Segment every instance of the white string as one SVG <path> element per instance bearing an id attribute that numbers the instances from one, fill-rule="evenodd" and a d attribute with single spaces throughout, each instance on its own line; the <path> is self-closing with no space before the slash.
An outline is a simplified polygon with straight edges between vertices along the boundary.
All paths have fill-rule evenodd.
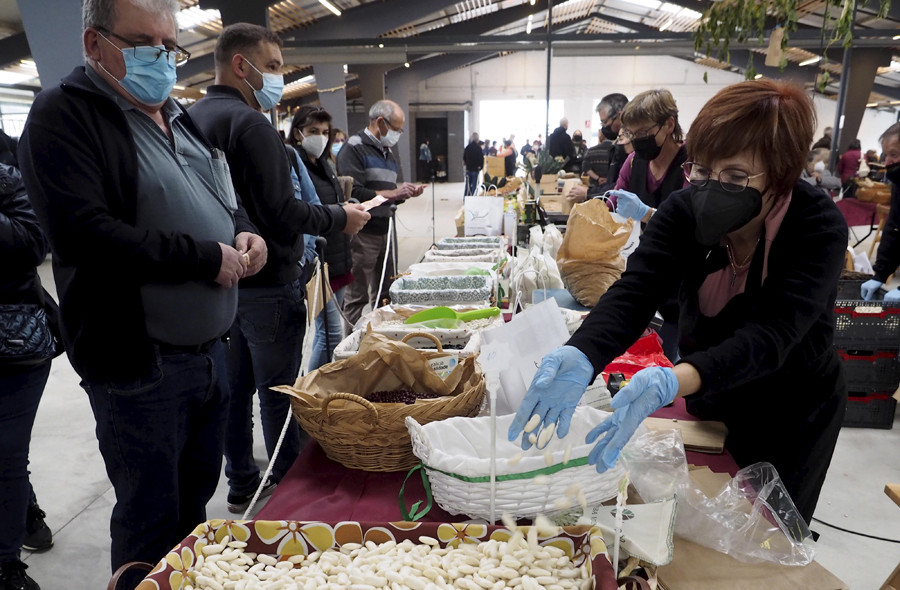
<path id="1" fill-rule="evenodd" d="M 376 288 L 377 290 L 375 295 L 376 301 L 374 302 L 370 301 L 373 310 L 379 308 L 378 296 L 379 298 L 386 275 L 387 265 L 389 259 L 388 256 L 391 255 L 392 238 L 394 227 L 394 214 L 389 219 L 386 247 L 385 251 L 381 276 Z"/>
<path id="2" fill-rule="evenodd" d="M 284 439 L 289 426 L 293 418 L 292 408 L 289 403 L 288 409 L 279 437 L 259 485 L 250 503 L 242 516 L 242 520 L 247 520 L 255 507 L 265 486 L 271 474 L 278 456 Z M 306 348 L 307 341 L 311 336 L 311 332 L 314 332 L 314 320 L 308 312 L 306 315 L 306 330 L 304 336 L 303 349 Z M 320 280 L 324 280 L 324 276 L 321 272 L 321 267 L 318 263 L 318 257 L 310 262 L 316 265 L 316 275 L 320 277 Z M 316 288 L 312 302 L 312 310 L 316 309 L 320 293 L 320 289 Z M 300 375 L 305 375 L 306 373 L 301 365 Z"/>

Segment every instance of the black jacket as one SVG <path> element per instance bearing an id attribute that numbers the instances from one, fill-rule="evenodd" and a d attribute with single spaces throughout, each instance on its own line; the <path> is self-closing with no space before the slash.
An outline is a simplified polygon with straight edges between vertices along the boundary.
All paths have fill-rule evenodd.
<path id="1" fill-rule="evenodd" d="M 847 225 L 834 203 L 821 191 L 800 180 L 794 188 L 789 208 L 770 250 L 767 279 L 755 295 L 755 310 L 744 324 L 731 326 L 735 336 L 720 343 L 703 342 L 681 331 L 683 361 L 696 366 L 703 380 L 701 395 L 716 395 L 733 389 L 752 389 L 757 397 L 767 398 L 785 393 L 781 384 L 809 374 L 817 360 L 833 354 L 833 305 L 847 241 Z M 672 285 L 683 285 L 678 295 L 683 315 L 704 277 L 729 263 L 723 247 L 704 248 L 694 240 L 695 222 L 690 203 L 690 188 L 670 194 L 647 224 L 637 249 L 628 259 L 626 271 L 607 291 L 569 342 L 587 355 L 598 372 L 639 337 L 662 302 L 674 294 Z"/>
<path id="2" fill-rule="evenodd" d="M 215 85 L 207 87 L 207 95 L 190 108 L 190 115 L 212 144 L 225 152 L 235 189 L 241 198 L 250 220 L 255 224 L 268 246 L 268 259 L 264 268 L 256 275 L 240 282 L 241 287 L 286 285 L 300 276 L 299 262 L 304 254 L 304 234 L 323 235 L 334 229 L 342 230 L 346 223 L 346 215 L 340 206 L 315 206 L 295 198 L 291 175 L 291 167 L 285 147 L 277 131 L 263 114 L 249 106 L 237 90 L 228 86 Z"/>
<path id="3" fill-rule="evenodd" d="M 547 140 L 547 149 L 550 155 L 554 157 L 561 156 L 570 160 L 574 160 L 575 156 L 575 151 L 573 143 L 565 128 L 560 126 L 551 133 Z"/>
<path id="4" fill-rule="evenodd" d="M 484 154 L 477 142 L 470 142 L 464 150 L 464 156 L 463 158 L 466 170 L 472 172 L 481 170 L 484 165 Z"/>
<path id="5" fill-rule="evenodd" d="M 18 158 L 29 197 L 53 251 L 54 276 L 60 300 L 63 340 L 73 366 L 81 377 L 100 380 L 132 379 L 144 375 L 154 359 L 154 348 L 146 333 L 140 289 L 147 282 L 178 282 L 216 279 L 221 265 L 221 251 L 218 242 L 195 240 L 190 235 L 142 230 L 135 227 L 138 169 L 136 148 L 125 117 L 120 107 L 89 80 L 81 65 L 54 87 L 43 90 L 34 101 L 19 145 Z M 236 234 L 245 231 L 256 232 L 239 203 L 235 216 Z M 182 118 L 186 126 L 202 137 L 185 112 Z"/>
<path id="6" fill-rule="evenodd" d="M 0 303 L 34 303 L 43 304 L 43 292 L 36 268 L 41 264 L 50 249 L 25 192 L 20 173 L 15 167 L 0 164 L 0 252 L 5 262 L 5 269 L 0 275 Z"/>
<path id="7" fill-rule="evenodd" d="M 316 160 L 312 160 L 303 148 L 299 146 L 296 150 L 306 167 L 321 202 L 326 205 L 337 205 L 347 202 L 341 186 L 326 152 Z M 352 260 L 350 250 L 350 236 L 344 233 L 339 229 L 334 229 L 324 236 L 327 240 L 325 259 L 329 266 L 329 277 L 335 278 L 350 272 L 352 267 Z"/>
<path id="8" fill-rule="evenodd" d="M 884 283 L 890 275 L 894 273 L 900 265 L 900 186 L 892 184 L 891 191 L 890 211 L 884 226 L 874 266 L 874 278 Z"/>

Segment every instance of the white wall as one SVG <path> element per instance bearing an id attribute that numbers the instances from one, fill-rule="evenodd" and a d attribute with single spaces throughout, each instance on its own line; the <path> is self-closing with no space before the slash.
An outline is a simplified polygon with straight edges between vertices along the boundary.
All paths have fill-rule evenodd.
<path id="1" fill-rule="evenodd" d="M 744 80 L 741 74 L 706 68 L 688 61 L 666 56 L 560 57 L 552 60 L 550 99 L 564 99 L 566 117 L 570 120 L 569 133 L 581 128 L 585 137 L 597 135 L 595 108 L 600 97 L 613 92 L 620 92 L 631 98 L 639 92 L 654 88 L 666 88 L 672 92 L 678 103 L 680 121 L 685 131 L 706 101 L 723 87 Z M 546 54 L 542 52 L 523 52 L 491 60 L 428 79 L 411 92 L 410 102 L 472 102 L 468 126 L 470 131 L 479 131 L 479 101 L 489 99 L 545 99 Z M 877 112 L 867 108 L 858 136 L 864 149 L 878 149 L 877 139 L 886 128 L 897 120 L 896 113 Z M 825 127 L 833 125 L 835 101 L 816 96 L 815 101 L 818 112 L 818 125 L 815 138 L 820 137 Z M 590 131 L 584 125 L 586 120 L 594 120 Z M 557 126 L 558 121 L 550 121 L 550 131 Z M 513 130 L 519 140 L 525 137 Z M 703 81 L 704 72 L 708 77 L 708 84 Z"/>

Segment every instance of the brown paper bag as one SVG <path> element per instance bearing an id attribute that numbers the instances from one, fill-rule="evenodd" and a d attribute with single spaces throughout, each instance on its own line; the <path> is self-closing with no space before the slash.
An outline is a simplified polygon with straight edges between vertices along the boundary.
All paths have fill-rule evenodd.
<path id="1" fill-rule="evenodd" d="M 621 275 L 625 268 L 625 260 L 620 254 L 632 232 L 634 222 L 630 219 L 621 224 L 614 221 L 605 202 L 598 199 L 592 199 L 575 206 L 570 214 L 564 238 L 557 256 L 557 261 L 562 279 L 573 296 L 582 305 L 593 307 L 602 295 Z"/>
<path id="2" fill-rule="evenodd" d="M 306 295 L 308 322 L 311 324 L 327 303 L 331 300 L 333 293 L 330 284 L 328 268 L 328 263 L 321 265 L 317 265 L 312 276 L 306 286 Z M 323 296 L 323 277 L 325 286 L 324 299 Z"/>
<path id="3" fill-rule="evenodd" d="M 847 585 L 815 561 L 805 566 L 785 566 L 774 564 L 748 564 L 740 562 L 727 555 L 701 546 L 676 536 L 674 544 L 674 557 L 671 563 L 658 569 L 658 580 L 660 588 L 667 590 L 788 590 L 802 589 L 829 590 L 850 590 Z"/>

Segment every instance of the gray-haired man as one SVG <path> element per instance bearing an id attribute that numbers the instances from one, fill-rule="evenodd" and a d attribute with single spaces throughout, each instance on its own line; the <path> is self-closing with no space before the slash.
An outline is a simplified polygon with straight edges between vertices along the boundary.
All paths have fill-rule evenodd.
<path id="1" fill-rule="evenodd" d="M 177 0 L 85 0 L 83 6 L 83 40 L 86 65 L 75 69 L 59 86 L 45 89 L 35 100 L 18 150 L 28 192 L 52 246 L 54 273 L 60 298 L 62 332 L 68 355 L 90 399 L 100 448 L 117 497 L 111 520 L 112 569 L 131 561 L 156 562 L 206 517 L 205 507 L 219 482 L 226 382 L 224 346 L 221 341 L 236 317 L 238 280 L 257 273 L 267 261 L 267 248 L 235 197 L 224 156 L 208 144 L 182 108 L 168 96 L 175 81 L 175 67 L 189 56 L 176 43 Z M 138 580 L 126 580 L 119 587 L 132 587 Z"/>
<path id="2" fill-rule="evenodd" d="M 343 310 L 350 324 L 355 324 L 368 303 L 377 308 L 384 299 L 389 299 L 388 290 L 391 277 L 396 274 L 394 262 L 395 255 L 388 256 L 384 282 L 379 284 L 385 259 L 389 221 L 393 214 L 392 204 L 420 195 L 426 186 L 402 182 L 401 171 L 391 149 L 399 140 L 405 120 L 404 112 L 394 101 L 382 100 L 375 103 L 369 110 L 369 125 L 356 135 L 350 137 L 338 156 L 337 165 L 339 174 L 353 177 L 352 196 L 362 202 L 380 195 L 389 201 L 371 210 L 372 218 L 351 242 L 353 282 L 348 287 Z M 396 234 L 390 248 L 396 254 Z"/>

